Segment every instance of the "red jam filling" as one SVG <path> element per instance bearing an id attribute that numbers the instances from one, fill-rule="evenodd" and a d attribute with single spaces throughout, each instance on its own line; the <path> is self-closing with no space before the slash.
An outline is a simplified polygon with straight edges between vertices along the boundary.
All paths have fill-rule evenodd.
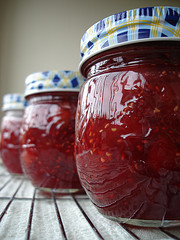
<path id="1" fill-rule="evenodd" d="M 22 122 L 22 118 L 18 117 L 6 116 L 2 118 L 1 131 L 1 157 L 4 165 L 10 173 L 17 174 L 23 174 L 20 161 L 20 145 L 19 141 L 20 129 Z"/>
<path id="2" fill-rule="evenodd" d="M 150 65 L 145 63 L 132 65 L 125 64 L 122 68 L 117 68 L 115 64 L 122 59 L 110 57 L 106 60 L 101 62 L 94 71 L 92 66 L 88 79 L 83 87 L 79 96 L 79 100 L 77 112 L 76 137 L 75 145 L 77 168 L 81 182 L 87 193 L 100 212 L 107 216 L 118 218 L 154 220 L 180 220 L 180 214 L 180 100 L 180 58 L 176 55 L 178 62 L 169 61 L 170 54 L 161 54 L 161 64 L 159 64 L 159 58 L 154 58 Z"/>
<path id="3" fill-rule="evenodd" d="M 23 169 L 27 176 L 32 182 L 34 186 L 46 188 L 65 189 L 82 189 L 76 170 L 74 159 L 74 132 L 75 116 L 77 101 L 77 93 L 73 94 L 74 93 L 67 94 L 62 98 L 58 94 L 51 94 L 39 97 L 38 94 L 30 99 L 30 103 L 25 112 L 21 135 L 21 143 L 22 147 L 21 152 L 21 158 Z"/>

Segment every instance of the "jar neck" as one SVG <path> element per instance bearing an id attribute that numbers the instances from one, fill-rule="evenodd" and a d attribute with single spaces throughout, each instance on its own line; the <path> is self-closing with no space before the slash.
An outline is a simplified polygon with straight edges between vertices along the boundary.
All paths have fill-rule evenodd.
<path id="1" fill-rule="evenodd" d="M 79 92 L 40 92 L 42 93 L 38 93 L 26 96 L 26 99 L 29 103 L 30 104 L 41 102 L 51 102 L 67 101 L 77 101 Z"/>
<path id="2" fill-rule="evenodd" d="M 9 110 L 5 111 L 4 115 L 10 117 L 22 117 L 24 113 L 24 110 L 22 109 L 18 109 L 20 110 Z"/>
<path id="3" fill-rule="evenodd" d="M 86 78 L 88 78 L 100 73 L 109 72 L 117 70 L 134 69 L 137 67 L 147 65 L 145 66 L 152 67 L 157 66 L 166 67 L 168 63 L 168 65 L 180 66 L 180 46 L 179 41 L 156 41 L 151 42 L 146 42 L 126 45 L 108 50 L 98 54 L 98 55 L 92 57 L 84 63 L 85 64 L 81 67 L 82 73 Z"/>

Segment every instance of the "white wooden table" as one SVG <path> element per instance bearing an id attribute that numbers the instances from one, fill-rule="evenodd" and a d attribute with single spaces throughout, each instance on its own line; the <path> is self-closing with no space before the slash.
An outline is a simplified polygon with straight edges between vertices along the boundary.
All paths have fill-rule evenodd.
<path id="1" fill-rule="evenodd" d="M 117 240 L 140 239 L 144 240 L 167 239 L 180 239 L 180 227 L 164 229 L 158 228 L 139 228 L 130 226 L 112 221 L 105 218 L 97 211 L 86 195 L 72 195 L 60 197 L 55 197 L 52 192 L 46 196 L 42 195 L 39 190 L 34 188 L 28 180 L 23 177 L 18 178 L 10 175 L 0 163 L 0 240 L 19 240 L 23 239 L 40 240 L 59 240 L 63 239 L 74 240 L 96 240 L 100 239 L 111 240 Z"/>

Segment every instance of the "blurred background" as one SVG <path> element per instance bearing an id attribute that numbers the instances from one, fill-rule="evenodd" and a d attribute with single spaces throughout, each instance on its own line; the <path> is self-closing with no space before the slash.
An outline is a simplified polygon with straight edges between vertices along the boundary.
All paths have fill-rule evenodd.
<path id="1" fill-rule="evenodd" d="M 26 76 L 34 72 L 50 70 L 78 70 L 78 66 L 80 61 L 80 40 L 85 31 L 96 22 L 110 15 L 126 10 L 141 7 L 146 7 L 162 5 L 163 6 L 180 6 L 180 0 L 93 0 L 10 0 L 0 0 L 0 106 L 2 106 L 2 99 L 4 94 L 9 93 L 23 93 L 25 85 L 24 82 Z M 3 114 L 0 110 L 0 121 Z"/>

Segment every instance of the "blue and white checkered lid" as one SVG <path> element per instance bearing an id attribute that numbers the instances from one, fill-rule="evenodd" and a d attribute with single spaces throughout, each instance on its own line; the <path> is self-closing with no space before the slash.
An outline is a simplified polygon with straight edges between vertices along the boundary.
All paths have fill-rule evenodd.
<path id="1" fill-rule="evenodd" d="M 132 43 L 136 43 L 142 41 L 165 40 L 180 40 L 180 7 L 157 6 L 155 7 L 139 8 L 118 13 L 103 19 L 92 26 L 86 31 L 81 40 L 80 51 L 81 49 L 81 62 L 79 67 L 80 71 L 83 64 L 88 59 L 93 56 L 103 51 L 119 46 Z"/>
<path id="2" fill-rule="evenodd" d="M 19 93 L 13 93 L 11 94 L 7 94 L 3 96 L 3 100 L 2 111 L 15 110 L 23 110 L 24 108 L 27 104 L 27 103 L 24 98 L 24 95 Z"/>
<path id="3" fill-rule="evenodd" d="M 44 92 L 67 91 L 71 91 L 77 92 L 79 91 L 81 86 L 85 80 L 80 74 L 79 72 L 73 71 L 58 71 L 54 70 L 56 71 L 49 70 L 51 71 L 42 72 L 38 72 L 30 74 L 25 80 L 26 87 L 25 90 L 25 96 L 37 93 Z"/>

